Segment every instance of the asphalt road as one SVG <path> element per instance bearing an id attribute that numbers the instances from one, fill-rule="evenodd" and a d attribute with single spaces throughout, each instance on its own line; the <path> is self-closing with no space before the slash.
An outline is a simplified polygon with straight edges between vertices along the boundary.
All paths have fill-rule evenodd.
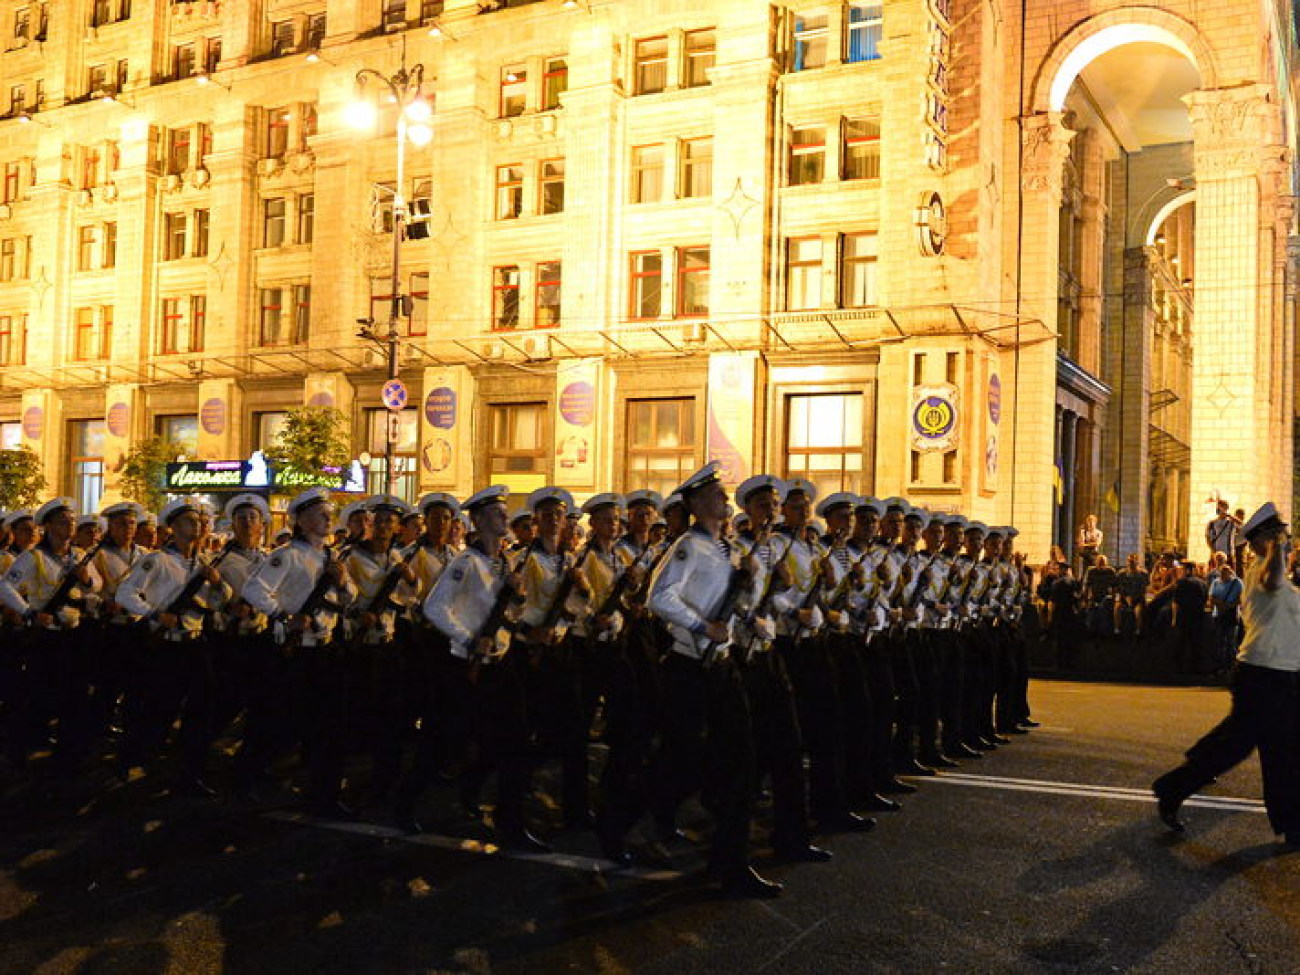
<path id="1" fill-rule="evenodd" d="M 1190 832 L 1178 839 L 1158 825 L 1147 789 L 1152 778 L 1224 713 L 1224 691 L 1037 681 L 1031 694 L 1041 729 L 956 772 L 927 782 L 871 834 L 826 838 L 837 857 L 829 865 L 759 866 L 787 884 L 784 898 L 765 903 L 723 901 L 695 879 L 703 858 L 688 844 L 659 867 L 608 873 L 587 836 L 558 836 L 560 855 L 524 859 L 493 852 L 474 828 L 434 802 L 435 835 L 411 840 L 386 827 L 304 821 L 287 810 L 151 797 L 145 782 L 86 804 L 90 793 L 65 795 L 52 804 L 12 791 L 0 807 L 0 973 L 338 972 L 550 973 L 993 973 L 1048 972 L 1293 973 L 1300 970 L 1300 853 L 1287 854 L 1274 840 L 1261 809 L 1258 765 L 1253 758 L 1189 807 Z"/>

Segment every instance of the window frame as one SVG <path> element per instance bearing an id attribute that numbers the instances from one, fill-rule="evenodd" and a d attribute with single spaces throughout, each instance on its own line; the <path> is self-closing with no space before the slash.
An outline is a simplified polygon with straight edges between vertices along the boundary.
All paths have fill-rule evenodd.
<path id="1" fill-rule="evenodd" d="M 700 319 L 709 317 L 711 302 L 711 246 L 707 244 L 681 246 L 676 248 L 675 275 L 675 317 L 679 319 Z M 704 301 L 704 310 L 686 310 L 688 292 L 694 293 L 699 286 L 698 282 L 701 277 L 705 280 Z M 704 252 L 706 262 L 703 266 L 691 268 L 687 266 L 690 254 Z"/>
<path id="2" fill-rule="evenodd" d="M 562 321 L 563 281 L 562 259 L 557 258 L 553 260 L 535 262 L 534 268 L 534 304 L 533 309 L 534 329 L 558 328 Z M 553 321 L 543 321 L 543 310 L 555 308 Z M 542 301 L 547 289 L 554 289 L 555 301 Z M 554 268 L 554 277 L 548 276 L 553 272 L 543 270 Z"/>
<path id="3" fill-rule="evenodd" d="M 635 321 L 648 321 L 661 319 L 663 315 L 663 290 L 664 262 L 662 252 L 657 249 L 636 250 L 629 253 L 629 319 Z M 639 314 L 644 311 L 645 301 L 641 282 L 655 281 L 654 303 L 656 307 L 655 315 Z M 659 264 L 652 272 L 640 269 L 639 261 L 652 256 Z"/>
<path id="4" fill-rule="evenodd" d="M 665 34 L 635 39 L 633 46 L 633 77 L 634 83 L 633 94 L 637 96 L 651 94 L 657 94 L 667 90 L 669 79 L 668 65 L 669 59 L 669 37 Z M 658 87 L 654 87 L 652 72 L 659 73 Z M 655 45 L 655 51 L 648 51 L 649 45 Z"/>
<path id="5" fill-rule="evenodd" d="M 522 314 L 522 278 L 520 266 L 516 265 L 495 265 L 492 269 L 492 286 L 491 331 L 514 331 L 519 328 Z M 511 322 L 507 314 L 511 293 L 513 293 L 513 318 Z M 510 272 L 515 276 L 512 284 L 507 278 Z"/>
<path id="6" fill-rule="evenodd" d="M 500 477 L 538 475 L 546 477 L 550 455 L 550 405 L 545 401 L 530 401 L 488 403 L 489 419 L 487 433 L 487 446 L 488 476 L 494 480 Z M 529 449 L 514 446 L 518 429 L 518 412 L 524 409 L 535 410 L 537 415 L 537 444 L 535 448 Z M 511 411 L 505 413 L 507 445 L 500 446 L 497 439 L 498 420 L 504 411 Z M 527 459 L 531 462 L 528 470 L 511 469 L 510 460 Z M 499 470 L 498 461 L 506 461 Z"/>

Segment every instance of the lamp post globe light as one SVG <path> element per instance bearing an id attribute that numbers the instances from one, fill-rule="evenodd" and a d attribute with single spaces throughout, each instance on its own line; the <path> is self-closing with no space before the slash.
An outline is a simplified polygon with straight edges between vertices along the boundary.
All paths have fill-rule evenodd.
<path id="1" fill-rule="evenodd" d="M 380 97 L 397 106 L 396 127 L 396 178 L 392 204 L 392 239 L 390 289 L 391 300 L 386 333 L 377 332 L 373 320 L 367 320 L 359 335 L 383 347 L 386 356 L 388 380 L 398 379 L 400 333 L 399 321 L 405 311 L 406 301 L 401 292 L 401 246 L 410 217 L 405 191 L 405 154 L 408 140 L 417 147 L 427 146 L 432 138 L 432 108 L 422 91 L 424 68 L 420 63 L 408 69 L 404 61 L 393 75 L 385 75 L 375 69 L 363 68 L 356 75 L 357 99 L 347 108 L 347 119 L 355 129 L 372 132 L 379 116 L 376 101 L 365 96 L 367 88 L 376 87 Z M 395 456 L 400 426 L 399 412 L 393 410 L 387 418 L 384 494 L 396 494 Z"/>

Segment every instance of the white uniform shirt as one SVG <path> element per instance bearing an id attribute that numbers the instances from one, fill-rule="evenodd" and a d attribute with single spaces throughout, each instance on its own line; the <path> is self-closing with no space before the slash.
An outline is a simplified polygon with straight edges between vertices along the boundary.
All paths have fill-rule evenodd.
<path id="1" fill-rule="evenodd" d="M 357 588 L 358 597 L 352 608 L 356 612 L 373 611 L 377 616 L 377 622 L 362 637 L 364 643 L 371 645 L 388 642 L 394 638 L 397 616 L 413 598 L 411 587 L 404 581 L 400 581 L 384 604 L 371 610 L 371 606 L 390 573 L 405 560 L 406 550 L 395 547 L 376 554 L 363 544 L 352 548 L 347 560 L 349 573 Z M 354 629 L 360 626 L 360 619 L 347 620 L 350 638 Z"/>
<path id="2" fill-rule="evenodd" d="M 261 547 L 246 549 L 236 545 L 230 548 L 218 567 L 222 579 L 230 588 L 232 594 L 240 594 L 247 582 L 265 562 L 269 556 Z M 245 635 L 263 632 L 267 625 L 267 614 L 254 610 L 247 618 L 239 620 L 238 634 Z M 236 603 L 243 600 L 231 599 L 223 611 L 214 616 L 214 624 L 219 631 L 227 632 L 235 618 L 230 612 Z"/>
<path id="3" fill-rule="evenodd" d="M 39 544 L 20 555 L 0 580 L 0 603 L 23 616 L 30 611 L 40 612 L 59 587 L 66 572 L 70 571 L 85 556 L 81 549 L 71 548 L 67 555 L 60 557 L 53 555 L 44 544 Z M 70 603 L 61 609 L 50 629 L 69 629 L 77 626 L 81 618 L 81 610 Z M 90 586 L 75 585 L 70 596 L 74 602 L 83 599 L 95 592 L 102 580 L 92 563 L 86 567 L 90 578 Z"/>
<path id="4" fill-rule="evenodd" d="M 818 580 L 820 560 L 825 552 L 819 544 L 810 544 L 799 531 L 798 536 L 782 529 L 779 533 L 788 543 L 782 558 L 790 584 L 775 594 L 771 601 L 777 615 L 777 635 L 794 636 L 800 633 L 816 632 L 825 620 L 820 608 L 815 602 L 811 607 L 813 618 L 806 628 L 800 623 L 797 614 Z"/>
<path id="5" fill-rule="evenodd" d="M 136 619 L 148 618 L 154 629 L 161 628 L 155 617 L 167 611 L 195 574 L 207 566 L 210 560 L 202 554 L 192 560 L 169 545 L 158 551 L 149 553 L 135 565 L 117 588 L 117 601 L 124 611 Z M 223 582 L 214 585 L 205 581 L 181 612 L 178 626 L 167 629 L 163 636 L 169 639 L 194 638 L 202 632 L 204 612 L 215 610 L 231 596 L 231 589 Z"/>
<path id="6" fill-rule="evenodd" d="M 1262 585 L 1267 563 L 1261 560 L 1247 569 L 1246 580 L 1241 606 L 1245 634 L 1237 656 L 1237 661 L 1255 666 L 1289 672 L 1300 671 L 1300 592 L 1284 578 L 1278 590 L 1270 591 Z"/>
<path id="7" fill-rule="evenodd" d="M 726 541 L 714 539 L 702 529 L 692 528 L 675 541 L 651 581 L 647 608 L 663 621 L 673 639 L 673 651 L 697 660 L 704 658 L 710 642 L 705 634 L 706 623 L 716 617 L 729 587 L 733 566 L 730 548 Z"/>
<path id="8" fill-rule="evenodd" d="M 267 560 L 250 576 L 240 595 L 256 610 L 273 618 L 297 615 L 312 592 L 332 553 L 327 556 L 326 549 L 318 549 L 304 539 L 295 539 L 272 551 Z M 349 580 L 344 586 L 332 585 L 324 603 L 311 614 L 310 625 L 303 631 L 301 645 L 310 647 L 329 643 L 339 619 L 340 611 L 352 602 L 356 592 L 354 584 Z M 277 640 L 282 642 L 288 636 L 282 629 L 278 629 Z"/>
<path id="9" fill-rule="evenodd" d="M 772 604 L 779 581 L 776 577 L 777 567 L 785 557 L 790 543 L 790 537 L 773 532 L 763 544 L 757 544 L 754 534 L 748 530 L 738 535 L 733 544 L 740 559 L 749 559 L 752 567 L 751 584 L 738 602 L 739 611 L 734 630 L 735 643 L 751 653 L 768 649 L 776 633 L 775 611 Z"/>
<path id="10" fill-rule="evenodd" d="M 509 569 L 507 561 L 502 558 L 491 559 L 478 546 L 470 546 L 455 557 L 441 574 L 423 603 L 423 614 L 449 641 L 451 654 L 461 659 L 469 659 L 474 642 L 492 610 Z"/>
<path id="11" fill-rule="evenodd" d="M 101 602 L 116 601 L 116 594 L 119 587 L 131 571 L 149 552 L 143 548 L 133 544 L 127 549 L 122 549 L 107 540 L 97 554 L 93 562 L 101 577 L 102 583 L 98 594 Z M 118 625 L 124 625 L 130 622 L 130 616 L 121 609 L 110 617 L 110 621 Z"/>

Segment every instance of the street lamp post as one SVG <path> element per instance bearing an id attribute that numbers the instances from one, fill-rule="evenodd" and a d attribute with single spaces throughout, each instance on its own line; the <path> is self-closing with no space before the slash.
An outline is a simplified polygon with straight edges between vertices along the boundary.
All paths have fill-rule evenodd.
<path id="1" fill-rule="evenodd" d="M 391 298 L 387 332 L 383 335 L 375 334 L 372 322 L 364 335 L 382 345 L 386 355 L 388 380 L 398 379 L 399 370 L 399 321 L 404 311 L 404 297 L 401 293 L 401 246 L 409 219 L 408 205 L 405 195 L 405 154 L 408 139 L 417 146 L 427 145 L 433 135 L 429 123 L 433 111 L 422 95 L 424 66 L 419 63 L 408 70 L 404 61 L 394 74 L 387 76 L 372 68 L 362 68 L 355 77 L 359 96 L 372 81 L 397 109 L 396 132 L 396 185 L 393 193 L 390 292 Z M 395 457 L 400 425 L 399 415 L 392 411 L 387 419 L 385 450 L 385 494 L 394 494 L 396 482 Z M 352 113 L 354 125 L 364 128 L 372 127 L 377 115 L 373 103 L 359 99 L 354 105 Z"/>

